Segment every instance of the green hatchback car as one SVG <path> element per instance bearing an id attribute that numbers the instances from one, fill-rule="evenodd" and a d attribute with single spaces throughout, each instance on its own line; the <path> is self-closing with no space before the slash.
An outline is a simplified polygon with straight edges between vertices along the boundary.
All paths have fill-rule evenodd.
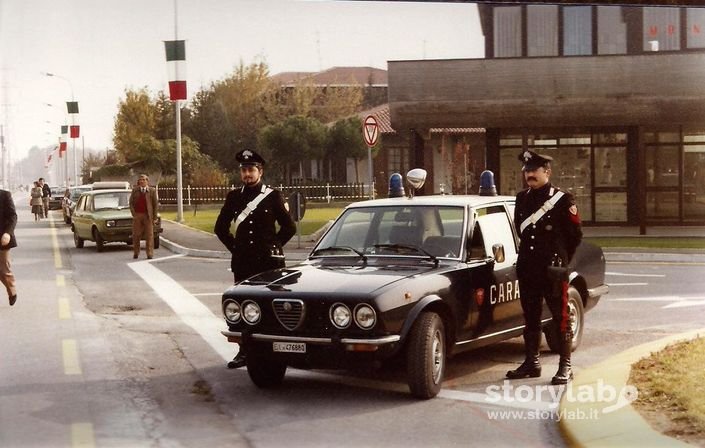
<path id="1" fill-rule="evenodd" d="M 121 242 L 131 245 L 133 241 L 132 236 L 132 218 L 129 207 L 130 190 L 110 190 L 94 190 L 83 193 L 80 197 L 73 212 L 71 228 L 74 236 L 74 243 L 77 248 L 83 248 L 85 240 L 94 241 L 98 252 L 102 252 L 106 243 Z M 154 230 L 154 248 L 159 248 L 159 235 L 163 230 L 161 226 L 161 219 L 158 214 Z"/>

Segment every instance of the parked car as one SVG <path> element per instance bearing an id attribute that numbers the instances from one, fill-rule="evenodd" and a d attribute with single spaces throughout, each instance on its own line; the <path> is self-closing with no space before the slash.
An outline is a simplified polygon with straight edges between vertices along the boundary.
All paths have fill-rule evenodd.
<path id="1" fill-rule="evenodd" d="M 129 198 L 132 190 L 121 190 L 110 189 L 106 190 L 93 190 L 82 193 L 73 212 L 71 226 L 74 237 L 74 243 L 77 248 L 83 248 L 85 240 L 94 241 L 98 252 L 102 252 L 106 243 L 117 242 L 123 242 L 129 245 L 133 244 L 132 231 L 132 218 L 129 207 Z M 161 218 L 158 214 L 154 228 L 154 248 L 160 248 L 159 235 L 163 230 L 161 224 Z"/>
<path id="2" fill-rule="evenodd" d="M 61 209 L 62 200 L 65 189 L 64 187 L 50 187 L 51 195 L 48 202 L 48 210 L 57 210 Z"/>
<path id="3" fill-rule="evenodd" d="M 91 184 L 92 190 L 107 189 L 123 189 L 130 190 L 133 188 L 128 181 L 98 181 Z"/>
<path id="4" fill-rule="evenodd" d="M 77 201 L 81 194 L 92 189 L 91 185 L 81 185 L 67 188 L 64 193 L 62 200 L 62 211 L 63 219 L 66 224 L 70 224 L 72 215 Z"/>
<path id="5" fill-rule="evenodd" d="M 297 265 L 256 275 L 229 288 L 222 296 L 222 308 L 228 328 L 223 334 L 230 342 L 242 344 L 247 352 L 247 370 L 252 381 L 259 387 L 275 386 L 282 382 L 288 365 L 300 368 L 342 368 L 365 365 L 399 356 L 406 357 L 407 379 L 412 395 L 429 399 L 440 392 L 448 358 L 459 352 L 484 346 L 521 335 L 524 325 L 515 265 L 519 241 L 513 225 L 514 196 L 418 196 L 364 201 L 349 205 L 321 238 L 305 261 Z M 594 307 L 609 288 L 604 284 L 605 262 L 601 248 L 582 242 L 571 264 L 568 308 L 573 332 L 573 350 L 580 344 L 583 332 L 584 312 Z M 559 347 L 558 334 L 546 307 L 543 315 L 544 331 L 549 347 L 556 352 Z"/>

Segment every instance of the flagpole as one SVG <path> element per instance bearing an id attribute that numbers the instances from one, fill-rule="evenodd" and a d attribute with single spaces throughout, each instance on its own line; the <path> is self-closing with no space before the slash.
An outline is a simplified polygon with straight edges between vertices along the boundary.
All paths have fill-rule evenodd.
<path id="1" fill-rule="evenodd" d="M 176 221 L 179 223 L 183 223 L 183 203 L 182 180 L 182 166 L 181 129 L 180 108 L 179 106 L 180 100 L 175 100 L 175 113 L 176 135 L 176 152 L 177 186 L 177 210 Z M 178 40 L 178 1 L 174 0 L 174 19 L 175 41 Z"/>

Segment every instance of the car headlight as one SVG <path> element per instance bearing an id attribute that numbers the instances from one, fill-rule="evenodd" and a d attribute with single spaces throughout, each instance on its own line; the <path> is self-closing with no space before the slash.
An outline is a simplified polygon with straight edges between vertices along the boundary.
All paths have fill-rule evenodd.
<path id="1" fill-rule="evenodd" d="M 334 326 L 340 329 L 346 328 L 350 325 L 351 321 L 351 312 L 349 308 L 345 305 L 341 303 L 337 303 L 330 307 L 330 319 Z"/>
<path id="2" fill-rule="evenodd" d="M 107 220 L 106 223 L 106 227 L 114 227 L 116 224 L 115 220 Z"/>
<path id="3" fill-rule="evenodd" d="M 236 323 L 240 321 L 241 315 L 241 309 L 240 305 L 236 302 L 232 300 L 226 300 L 223 305 L 223 312 L 225 317 L 227 321 L 231 323 Z"/>
<path id="4" fill-rule="evenodd" d="M 249 324 L 256 324 L 261 318 L 261 310 L 258 304 L 254 302 L 250 301 L 245 301 L 242 306 L 242 311 L 243 319 Z"/>
<path id="5" fill-rule="evenodd" d="M 365 330 L 373 327 L 376 321 L 376 314 L 373 308 L 366 304 L 359 304 L 355 309 L 354 318 L 356 323 L 358 327 Z"/>

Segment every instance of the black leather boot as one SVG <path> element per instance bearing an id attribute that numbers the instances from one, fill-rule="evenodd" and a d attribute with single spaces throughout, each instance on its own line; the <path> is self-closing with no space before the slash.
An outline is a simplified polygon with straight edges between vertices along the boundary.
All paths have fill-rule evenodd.
<path id="1" fill-rule="evenodd" d="M 246 357 L 245 353 L 241 350 L 240 350 L 234 359 L 228 362 L 227 364 L 227 368 L 232 369 L 240 368 L 246 366 Z"/>
<path id="2" fill-rule="evenodd" d="M 573 374 L 571 366 L 572 333 L 566 333 L 562 339 L 561 344 L 560 357 L 558 370 L 551 380 L 551 385 L 559 385 L 566 384 L 573 379 Z"/>
<path id="3" fill-rule="evenodd" d="M 525 349 L 525 360 L 517 369 L 508 371 L 505 376 L 509 379 L 517 379 L 539 377 L 541 376 L 541 366 L 539 360 L 539 349 L 541 334 L 540 332 L 536 332 L 532 333 L 524 333 Z"/>

